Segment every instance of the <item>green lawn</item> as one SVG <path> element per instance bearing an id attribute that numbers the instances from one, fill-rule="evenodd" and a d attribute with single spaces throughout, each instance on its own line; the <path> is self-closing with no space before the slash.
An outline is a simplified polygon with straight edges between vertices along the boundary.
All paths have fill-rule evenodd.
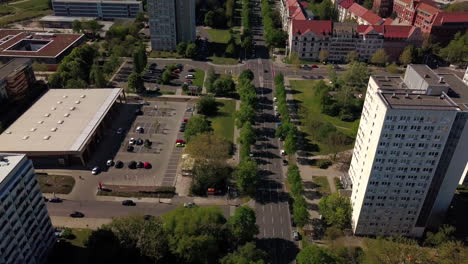
<path id="1" fill-rule="evenodd" d="M 331 192 L 329 184 L 326 176 L 313 176 L 312 178 L 314 183 L 317 185 L 318 185 L 317 190 L 318 191 L 323 194 L 330 194 Z"/>
<path id="2" fill-rule="evenodd" d="M 302 106 L 307 108 L 309 110 L 308 114 L 309 113 L 317 117 L 317 120 L 324 122 L 328 122 L 332 124 L 341 132 L 353 138 L 354 138 L 359 124 L 359 120 L 352 122 L 346 122 L 341 120 L 337 117 L 330 116 L 322 113 L 321 110 L 321 104 L 319 98 L 315 94 L 313 87 L 315 81 L 311 80 L 291 80 L 290 82 L 291 88 L 299 92 L 294 94 L 294 99 L 300 101 Z M 330 153 L 328 146 L 320 142 L 316 142 L 312 140 L 312 143 L 318 144 L 320 150 L 315 154 L 325 154 Z M 353 143 L 349 145 L 344 147 L 343 150 L 352 148 Z M 308 132 L 306 128 L 305 130 L 306 134 Z"/>
<path id="3" fill-rule="evenodd" d="M 72 190 L 75 183 L 75 181 L 73 177 L 69 176 L 51 175 L 43 174 L 37 174 L 37 178 L 40 188 L 41 192 L 46 193 L 69 194 Z"/>
<path id="4" fill-rule="evenodd" d="M 229 30 L 225 29 L 206 29 L 207 33 L 208 31 L 209 38 L 211 42 L 223 43 L 227 44 L 230 38 Z"/>
<path id="5" fill-rule="evenodd" d="M 204 71 L 200 69 L 195 69 L 195 79 L 193 80 L 193 84 L 194 86 L 203 87 L 205 75 L 205 71 Z"/>
<path id="6" fill-rule="evenodd" d="M 7 24 L 29 19 L 51 13 L 49 6 L 49 0 L 31 0 L 18 3 L 11 3 L 7 6 L 0 6 L 0 15 L 3 15 L 0 19 L 0 26 L 3 26 Z M 9 13 L 11 15 L 5 15 Z"/>
<path id="7" fill-rule="evenodd" d="M 234 119 L 235 107 L 236 104 L 234 100 L 216 100 L 223 105 L 219 107 L 218 114 L 217 116 L 208 119 L 212 122 L 212 126 L 215 134 L 223 137 L 229 141 L 233 142 L 234 129 L 234 125 L 235 117 Z"/>
<path id="8" fill-rule="evenodd" d="M 89 229 L 74 228 L 73 227 L 72 232 L 75 237 L 72 239 L 64 239 L 69 242 L 73 245 L 79 247 L 85 247 L 85 244 L 91 234 L 93 230 Z"/>
<path id="9" fill-rule="evenodd" d="M 212 63 L 216 64 L 227 65 L 234 65 L 239 63 L 237 59 L 232 58 L 228 58 L 222 57 L 213 56 L 208 58 L 212 61 Z"/>
<path id="10" fill-rule="evenodd" d="M 175 52 L 161 51 L 152 51 L 149 56 L 151 58 L 177 58 L 179 59 L 184 57 Z"/>

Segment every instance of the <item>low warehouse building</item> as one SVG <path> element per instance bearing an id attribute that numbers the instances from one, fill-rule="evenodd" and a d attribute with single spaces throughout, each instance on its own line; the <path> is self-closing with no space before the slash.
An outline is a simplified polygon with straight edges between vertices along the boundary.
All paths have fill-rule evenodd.
<path id="1" fill-rule="evenodd" d="M 0 152 L 11 153 L 24 153 L 32 160 L 36 167 L 49 167 L 79 165 L 85 166 L 90 159 L 100 140 L 104 129 L 110 127 L 112 116 L 116 110 L 117 100 L 125 101 L 125 95 L 120 87 L 113 89 L 51 89 L 45 94 L 26 112 L 0 135 Z"/>

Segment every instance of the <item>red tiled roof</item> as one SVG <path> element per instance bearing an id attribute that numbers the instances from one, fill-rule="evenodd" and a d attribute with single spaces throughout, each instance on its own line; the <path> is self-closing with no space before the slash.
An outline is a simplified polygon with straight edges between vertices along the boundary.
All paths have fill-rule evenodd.
<path id="1" fill-rule="evenodd" d="M 382 19 L 381 17 L 377 15 L 370 11 L 368 11 L 364 13 L 365 14 L 361 16 L 362 19 L 366 21 L 370 24 L 375 25 L 381 23 Z"/>
<path id="2" fill-rule="evenodd" d="M 463 22 L 467 23 L 468 21 L 468 11 L 464 11 L 466 12 L 440 12 L 435 19 L 433 25 L 441 25 L 445 23 L 458 23 Z"/>
<path id="3" fill-rule="evenodd" d="M 440 12 L 441 12 L 441 10 L 435 7 L 430 5 L 430 4 L 423 2 L 422 2 L 417 6 L 417 10 L 421 10 L 425 12 L 430 14 L 435 15 Z"/>
<path id="4" fill-rule="evenodd" d="M 362 6 L 356 3 L 353 3 L 349 8 L 348 10 L 355 15 L 359 17 L 362 17 L 368 10 Z"/>
<path id="5" fill-rule="evenodd" d="M 298 2 L 303 8 L 307 8 L 309 4 L 309 3 L 305 1 L 300 1 L 302 2 Z"/>
<path id="6" fill-rule="evenodd" d="M 50 36 L 44 35 L 40 35 L 36 34 L 42 32 L 33 32 L 27 33 L 27 31 L 21 30 L 0 29 L 0 40 L 4 39 L 5 37 L 10 36 L 10 38 L 4 42 L 0 42 L 0 56 L 28 57 L 55 57 L 59 55 L 68 47 L 73 44 L 80 39 L 85 37 L 83 34 L 64 34 L 54 33 Z M 33 36 L 28 39 L 37 40 L 50 40 L 51 42 L 47 44 L 38 51 L 25 51 L 5 50 L 22 40 L 27 39 L 28 35 Z"/>
<path id="7" fill-rule="evenodd" d="M 340 3 L 338 4 L 342 7 L 346 9 L 349 9 L 350 7 L 354 2 L 354 0 L 345 0 Z"/>
<path id="8" fill-rule="evenodd" d="M 326 20 L 292 20 L 292 31 L 294 36 L 299 36 L 309 32 L 313 32 L 315 34 L 320 36 L 324 36 L 330 34 L 332 31 L 332 21 Z"/>
<path id="9" fill-rule="evenodd" d="M 383 24 L 381 25 L 391 25 L 391 24 L 394 20 L 390 18 L 386 18 Z"/>
<path id="10" fill-rule="evenodd" d="M 413 32 L 415 27 L 414 26 L 404 25 L 358 25 L 357 28 L 358 33 L 364 34 L 368 34 L 371 30 L 374 30 L 380 33 L 383 33 L 385 38 L 409 38 Z"/>
<path id="11" fill-rule="evenodd" d="M 300 7 L 290 7 L 290 12 L 289 14 L 291 19 L 296 20 L 306 20 L 306 16 L 305 15 Z"/>

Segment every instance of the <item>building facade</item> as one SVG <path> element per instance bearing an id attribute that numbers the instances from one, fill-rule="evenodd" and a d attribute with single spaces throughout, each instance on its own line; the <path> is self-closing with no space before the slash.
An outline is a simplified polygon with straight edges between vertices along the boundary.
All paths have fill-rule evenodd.
<path id="1" fill-rule="evenodd" d="M 127 0 L 123 1 L 109 0 L 54 0 L 52 4 L 55 16 L 87 17 L 97 18 L 101 20 L 111 20 L 118 19 L 135 18 L 138 13 L 143 11 L 142 3 L 141 1 Z"/>
<path id="2" fill-rule="evenodd" d="M 372 9 L 375 10 L 380 17 L 388 17 L 392 14 L 393 8 L 393 1 L 391 0 L 374 0 Z"/>
<path id="3" fill-rule="evenodd" d="M 150 0 L 148 3 L 149 25 L 150 26 L 151 44 L 153 50 L 170 51 L 176 50 L 177 44 L 180 42 L 194 41 L 196 37 L 195 16 L 195 0 Z"/>
<path id="4" fill-rule="evenodd" d="M 0 68 L 0 101 L 6 100 L 13 101 L 17 101 L 22 99 L 29 93 L 32 86 L 36 80 L 34 73 L 32 69 L 32 64 L 30 59 L 22 58 L 18 58 L 12 60 Z"/>
<path id="5" fill-rule="evenodd" d="M 344 0 L 337 5 L 338 17 L 339 22 L 348 22 L 353 21 L 361 25 L 380 25 L 384 23 L 384 19 L 362 6 L 352 0 Z"/>
<path id="6" fill-rule="evenodd" d="M 44 200 L 34 173 L 32 162 L 27 159 L 25 155 L 13 154 L 0 154 L 0 237 L 2 238 L 0 242 L 0 263 L 9 264 L 23 263 L 34 264 L 38 264 L 45 263 L 49 252 L 53 246 L 55 238 L 54 233 Z"/>
<path id="7" fill-rule="evenodd" d="M 404 80 L 400 77 L 382 76 L 371 76 L 368 87 L 349 172 L 349 179 L 352 184 L 352 228 L 356 235 L 400 235 L 421 237 L 427 228 L 437 228 L 441 223 L 468 162 L 466 151 L 468 147 L 468 87 L 454 74 L 437 74 L 425 65 L 408 65 Z"/>

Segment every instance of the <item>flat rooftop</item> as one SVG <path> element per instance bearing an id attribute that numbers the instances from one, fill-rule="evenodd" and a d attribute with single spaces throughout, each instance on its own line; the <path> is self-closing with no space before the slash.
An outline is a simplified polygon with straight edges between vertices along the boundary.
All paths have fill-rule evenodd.
<path id="1" fill-rule="evenodd" d="M 82 151 L 84 147 L 97 127 L 115 102 L 122 91 L 121 87 L 113 89 L 51 89 L 45 94 L 18 119 L 0 135 L 0 152 L 16 152 L 20 153 L 41 152 L 63 152 L 70 153 Z"/>
<path id="2" fill-rule="evenodd" d="M 97 17 L 77 17 L 69 16 L 71 17 L 65 16 L 60 16 L 48 15 L 39 19 L 39 21 L 44 22 L 72 22 L 76 20 L 80 21 L 84 21 L 97 20 Z"/>
<path id="3" fill-rule="evenodd" d="M 25 65 L 29 64 L 31 60 L 27 58 L 16 58 L 18 59 L 14 59 L 5 64 L 1 66 L 0 67 L 0 79 L 3 79 L 9 75 L 13 72 L 21 68 Z"/>
<path id="4" fill-rule="evenodd" d="M 0 29 L 0 57 L 46 57 L 55 58 L 85 36 L 82 34 L 69 34 L 55 33 L 33 32 L 22 30 Z"/>
<path id="5" fill-rule="evenodd" d="M 21 161 L 25 156 L 24 154 L 16 154 L 4 153 L 0 153 L 0 185 L 1 185 L 3 181 L 10 173 Z"/>

